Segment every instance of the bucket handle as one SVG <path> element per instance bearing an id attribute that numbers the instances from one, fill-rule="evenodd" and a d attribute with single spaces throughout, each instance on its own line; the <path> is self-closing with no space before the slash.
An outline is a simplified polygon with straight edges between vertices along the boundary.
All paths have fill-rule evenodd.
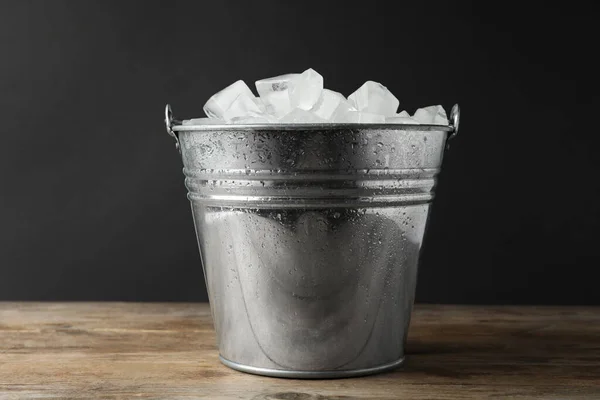
<path id="1" fill-rule="evenodd" d="M 175 142 L 175 146 L 177 150 L 181 153 L 178 135 L 172 129 L 173 125 L 180 125 L 181 121 L 173 119 L 173 115 L 171 107 L 168 103 L 165 108 L 165 121 L 167 133 L 174 138 Z M 452 129 L 448 137 L 448 141 L 457 135 L 459 127 L 460 119 L 460 108 L 458 104 L 456 104 L 451 108 L 450 119 L 449 124 Z"/>
<path id="2" fill-rule="evenodd" d="M 452 129 L 448 137 L 448 141 L 449 140 L 453 138 L 457 135 L 459 127 L 460 117 L 460 108 L 458 104 L 454 104 L 454 105 L 451 110 L 450 115 L 450 119 L 449 124 Z"/>
<path id="3" fill-rule="evenodd" d="M 173 125 L 180 125 L 182 121 L 174 120 L 172 110 L 170 104 L 166 104 L 165 111 L 165 122 L 167 133 L 174 138 L 175 142 L 175 146 L 177 150 L 181 153 L 180 145 L 178 136 L 172 129 Z"/>

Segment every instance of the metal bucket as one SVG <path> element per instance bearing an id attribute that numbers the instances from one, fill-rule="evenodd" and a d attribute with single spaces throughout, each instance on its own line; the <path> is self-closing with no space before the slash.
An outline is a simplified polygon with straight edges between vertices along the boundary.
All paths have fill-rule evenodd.
<path id="1" fill-rule="evenodd" d="M 328 378 L 364 375 L 392 369 L 402 364 L 416 285 L 418 260 L 436 182 L 448 136 L 456 135 L 460 111 L 456 104 L 452 110 L 450 126 L 382 124 L 276 125 L 183 125 L 172 118 L 171 108 L 167 105 L 166 114 L 167 130 L 175 139 L 183 160 L 185 178 L 201 255 L 221 361 L 230 368 L 261 375 L 298 378 Z"/>

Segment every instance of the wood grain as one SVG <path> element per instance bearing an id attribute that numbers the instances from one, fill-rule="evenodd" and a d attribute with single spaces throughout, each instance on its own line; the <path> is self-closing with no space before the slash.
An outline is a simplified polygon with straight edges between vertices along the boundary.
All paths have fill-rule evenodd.
<path id="1" fill-rule="evenodd" d="M 417 305 L 409 337 L 407 363 L 395 372 L 362 378 L 310 381 L 258 377 L 233 371 L 219 364 L 209 309 L 206 304 L 70 303 L 0 303 L 0 399 L 44 398 L 77 399 L 90 398 L 113 399 L 128 398 L 163 399 L 341 400 L 365 399 L 376 400 L 401 399 L 600 399 L 600 308 L 538 307 L 482 307 Z"/>

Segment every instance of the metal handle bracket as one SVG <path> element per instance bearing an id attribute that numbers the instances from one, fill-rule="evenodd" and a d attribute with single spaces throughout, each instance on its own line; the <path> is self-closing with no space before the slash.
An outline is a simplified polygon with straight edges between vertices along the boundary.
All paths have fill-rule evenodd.
<path id="1" fill-rule="evenodd" d="M 458 104 L 456 104 L 452 107 L 450 115 L 450 127 L 452 127 L 452 130 L 448 138 L 448 140 L 452 139 L 453 138 L 457 135 L 459 127 L 460 117 L 460 108 Z"/>
<path id="2" fill-rule="evenodd" d="M 170 105 L 168 103 L 165 108 L 165 122 L 167 133 L 175 139 L 175 146 L 177 150 L 181 153 L 180 145 L 179 140 L 177 135 L 172 129 L 174 122 L 172 110 Z"/>

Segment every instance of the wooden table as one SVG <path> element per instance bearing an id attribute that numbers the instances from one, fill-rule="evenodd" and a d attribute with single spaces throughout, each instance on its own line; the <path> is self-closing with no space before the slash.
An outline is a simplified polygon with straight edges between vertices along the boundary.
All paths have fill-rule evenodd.
<path id="1" fill-rule="evenodd" d="M 230 370 L 219 363 L 209 309 L 206 304 L 78 303 L 0 303 L 0 399 L 45 398 L 127 398 L 292 400 L 411 399 L 530 399 L 600 399 L 600 308 L 486 307 L 417 305 L 408 342 L 408 357 L 405 366 L 394 372 L 364 378 L 310 381 L 259 377 Z"/>

